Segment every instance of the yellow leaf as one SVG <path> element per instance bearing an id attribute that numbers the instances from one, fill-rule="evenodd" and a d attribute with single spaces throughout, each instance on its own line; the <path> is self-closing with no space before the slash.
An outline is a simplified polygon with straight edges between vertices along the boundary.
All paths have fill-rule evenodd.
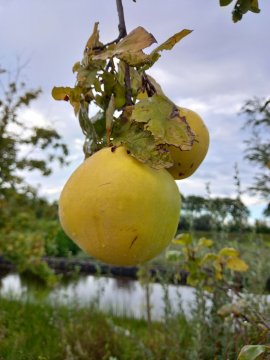
<path id="1" fill-rule="evenodd" d="M 198 243 L 198 247 L 211 247 L 213 245 L 213 241 L 209 239 L 205 238 L 201 238 Z"/>
<path id="2" fill-rule="evenodd" d="M 116 45 L 112 45 L 102 52 L 98 54 L 93 56 L 93 60 L 105 60 L 114 56 L 125 54 L 129 57 L 131 62 L 131 57 L 130 53 L 137 53 L 136 57 L 139 59 L 133 59 L 133 61 L 138 62 L 147 58 L 147 56 L 142 53 L 141 50 L 151 45 L 156 41 L 153 35 L 148 32 L 142 27 L 138 27 L 132 31 L 122 40 Z"/>
<path id="3" fill-rule="evenodd" d="M 187 234 L 181 234 L 179 235 L 174 239 L 172 241 L 173 244 L 182 245 L 187 245 L 191 243 L 192 243 L 192 238 L 190 234 L 186 233 Z"/>
<path id="4" fill-rule="evenodd" d="M 214 268 L 215 268 L 216 272 L 221 273 L 222 271 L 222 266 L 219 260 L 220 259 L 216 259 L 213 264 Z"/>
<path id="5" fill-rule="evenodd" d="M 89 38 L 86 44 L 85 49 L 87 49 L 92 50 L 94 46 L 95 47 L 100 45 L 99 38 L 99 32 L 98 27 L 99 23 L 97 21 L 94 25 L 93 33 L 92 34 Z"/>
<path id="6" fill-rule="evenodd" d="M 248 265 L 241 259 L 237 257 L 232 257 L 228 258 L 228 259 L 226 264 L 228 269 L 239 272 L 244 272 L 248 270 Z"/>
<path id="7" fill-rule="evenodd" d="M 153 50 L 151 54 L 157 53 L 164 50 L 171 50 L 174 46 L 177 43 L 192 32 L 192 30 L 184 29 L 183 30 L 175 34 L 159 46 L 155 49 Z"/>
<path id="8" fill-rule="evenodd" d="M 222 256 L 239 257 L 239 251 L 234 248 L 224 247 L 226 248 L 224 248 L 219 251 L 219 255 Z"/>

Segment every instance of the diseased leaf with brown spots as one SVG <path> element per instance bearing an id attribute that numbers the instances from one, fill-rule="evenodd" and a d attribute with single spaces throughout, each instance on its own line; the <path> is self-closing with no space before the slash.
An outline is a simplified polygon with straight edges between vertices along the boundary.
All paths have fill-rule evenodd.
<path id="1" fill-rule="evenodd" d="M 195 137 L 184 117 L 181 117 L 176 106 L 165 97 L 160 95 L 154 95 L 154 96 L 141 101 L 135 105 L 132 114 L 131 120 L 138 122 L 145 123 L 144 128 L 152 133 L 157 144 L 165 144 L 177 146 L 183 150 L 188 150 L 192 147 Z"/>

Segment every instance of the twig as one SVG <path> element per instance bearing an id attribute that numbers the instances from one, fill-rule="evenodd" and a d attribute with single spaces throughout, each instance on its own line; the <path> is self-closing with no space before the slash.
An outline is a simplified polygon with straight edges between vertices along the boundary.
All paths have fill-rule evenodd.
<path id="1" fill-rule="evenodd" d="M 119 28 L 119 34 L 118 39 L 124 38 L 127 34 L 127 32 L 125 22 L 122 0 L 116 0 L 117 9 L 118 13 L 119 21 L 118 30 Z M 126 97 L 126 105 L 132 105 L 132 101 L 131 94 L 132 96 L 131 89 L 130 70 L 128 64 L 125 64 L 125 77 Z"/>

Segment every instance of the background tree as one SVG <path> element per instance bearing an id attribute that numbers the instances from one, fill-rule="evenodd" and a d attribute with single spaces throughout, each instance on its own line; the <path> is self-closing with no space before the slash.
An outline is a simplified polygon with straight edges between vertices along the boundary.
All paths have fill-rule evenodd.
<path id="1" fill-rule="evenodd" d="M 259 194 L 269 202 L 270 200 L 270 123 L 270 99 L 261 99 L 255 97 L 255 98 L 247 101 L 242 108 L 241 113 L 246 117 L 245 127 L 251 128 L 251 136 L 246 142 L 245 158 L 257 167 L 258 171 L 255 176 L 253 184 L 250 189 L 252 191 Z M 269 203 L 268 206 L 263 214 L 268 215 Z"/>
<path id="2" fill-rule="evenodd" d="M 16 79 L 9 81 L 7 75 L 5 80 L 1 82 L 2 90 L 0 93 L 0 198 L 9 196 L 11 191 L 22 192 L 29 190 L 29 186 L 26 183 L 22 175 L 18 171 L 26 170 L 30 171 L 37 170 L 41 172 L 43 176 L 48 176 L 52 171 L 51 164 L 55 159 L 62 165 L 66 163 L 65 158 L 68 154 L 67 146 L 61 141 L 61 137 L 57 131 L 51 127 L 33 126 L 23 121 L 17 114 L 22 108 L 30 106 L 33 100 L 37 99 L 41 91 L 40 89 L 34 90 L 26 90 L 24 82 L 19 83 Z M 6 73 L 2 68 L 0 74 L 3 78 Z"/>
<path id="3" fill-rule="evenodd" d="M 47 176 L 52 172 L 52 163 L 54 159 L 64 166 L 68 152 L 67 146 L 63 143 L 61 137 L 57 131 L 51 127 L 35 126 L 23 121 L 19 114 L 20 110 L 31 105 L 32 101 L 36 100 L 42 90 L 27 90 L 25 84 L 19 81 L 18 75 L 13 76 L 13 80 L 5 70 L 1 69 L 0 74 L 2 78 L 0 96 L 0 255 L 13 262 L 19 271 L 30 271 L 42 278 L 49 283 L 54 282 L 55 278 L 53 273 L 42 259 L 48 249 L 52 252 L 52 246 L 60 230 L 57 215 L 57 206 L 38 196 L 37 190 L 28 184 L 22 174 L 22 170 L 27 171 L 39 171 L 42 175 Z"/>

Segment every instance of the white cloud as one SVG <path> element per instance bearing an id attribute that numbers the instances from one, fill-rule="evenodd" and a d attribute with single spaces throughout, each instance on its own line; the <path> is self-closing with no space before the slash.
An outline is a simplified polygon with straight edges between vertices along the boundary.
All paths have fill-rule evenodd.
<path id="1" fill-rule="evenodd" d="M 52 123 L 47 119 L 49 118 L 45 117 L 43 113 L 36 109 L 32 108 L 27 108 L 18 112 L 18 115 L 23 122 L 29 126 L 42 127 L 51 127 L 52 125 Z"/>

